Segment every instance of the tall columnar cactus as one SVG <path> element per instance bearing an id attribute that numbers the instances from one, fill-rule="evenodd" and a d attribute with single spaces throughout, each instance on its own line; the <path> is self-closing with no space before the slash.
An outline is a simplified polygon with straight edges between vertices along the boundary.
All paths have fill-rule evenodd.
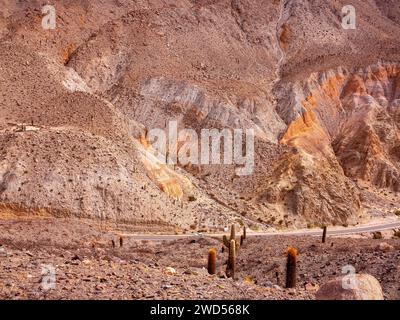
<path id="1" fill-rule="evenodd" d="M 235 226 L 236 225 L 232 224 L 231 229 L 230 240 L 235 240 L 236 236 Z"/>
<path id="2" fill-rule="evenodd" d="M 235 247 L 236 251 L 238 251 L 240 247 L 241 241 L 236 241 L 235 236 L 235 227 L 236 226 L 232 225 L 231 230 L 231 234 L 229 240 L 228 237 L 225 235 L 223 235 L 223 245 L 229 249 L 231 240 L 235 240 Z"/>
<path id="3" fill-rule="evenodd" d="M 121 236 L 119 239 L 120 247 L 123 247 L 123 239 Z"/>
<path id="4" fill-rule="evenodd" d="M 236 263 L 236 241 L 231 239 L 229 249 L 229 253 L 227 267 L 226 273 L 228 277 L 233 277 L 231 278 L 235 279 Z"/>
<path id="5" fill-rule="evenodd" d="M 230 243 L 226 235 L 223 235 L 223 243 L 228 249 L 230 244 Z"/>
<path id="6" fill-rule="evenodd" d="M 216 250 L 212 248 L 213 249 L 209 249 L 208 254 L 208 273 L 211 274 L 216 274 L 216 262 L 217 254 Z"/>
<path id="7" fill-rule="evenodd" d="M 240 237 L 240 244 L 241 246 L 246 238 L 246 226 L 243 226 L 243 233 Z"/>
<path id="8" fill-rule="evenodd" d="M 326 241 L 327 227 L 328 226 L 324 226 L 323 228 L 322 243 L 325 243 Z"/>
<path id="9" fill-rule="evenodd" d="M 289 247 L 287 251 L 287 260 L 286 281 L 286 288 L 294 288 L 296 287 L 297 277 L 297 272 L 296 267 L 297 269 L 297 251 L 294 247 Z"/>

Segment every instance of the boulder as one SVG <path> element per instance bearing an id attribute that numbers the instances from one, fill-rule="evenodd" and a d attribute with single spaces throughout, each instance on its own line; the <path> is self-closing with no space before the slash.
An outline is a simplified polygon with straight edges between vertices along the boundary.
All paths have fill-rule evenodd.
<path id="1" fill-rule="evenodd" d="M 388 252 L 394 250 L 394 247 L 391 245 L 385 242 L 383 242 L 378 245 L 377 249 L 384 252 Z"/>
<path id="2" fill-rule="evenodd" d="M 317 284 L 307 283 L 305 286 L 306 291 L 313 292 L 317 292 L 319 289 L 319 285 Z"/>
<path id="3" fill-rule="evenodd" d="M 164 274 L 171 275 L 175 275 L 177 273 L 175 269 L 171 267 L 166 267 L 164 271 L 166 273 Z"/>
<path id="4" fill-rule="evenodd" d="M 376 278 L 368 274 L 356 274 L 352 275 L 348 275 L 336 278 L 322 285 L 316 294 L 316 299 L 319 300 L 384 300 L 383 292 L 379 282 Z"/>

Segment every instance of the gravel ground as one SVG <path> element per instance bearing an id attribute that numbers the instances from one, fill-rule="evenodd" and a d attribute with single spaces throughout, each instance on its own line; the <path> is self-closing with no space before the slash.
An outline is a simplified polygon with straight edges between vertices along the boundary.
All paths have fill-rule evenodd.
<path id="1" fill-rule="evenodd" d="M 400 240 L 343 239 L 332 238 L 322 246 L 317 238 L 296 237 L 248 238 L 238 252 L 237 280 L 224 278 L 226 254 L 221 252 L 222 247 L 220 239 L 202 238 L 189 238 L 164 242 L 138 241 L 125 237 L 121 248 L 118 234 L 107 227 L 89 221 L 60 219 L 0 220 L 0 299 L 280 299 L 313 299 L 318 287 L 329 279 L 340 274 L 343 266 L 351 264 L 360 272 L 373 274 L 380 281 L 387 299 L 399 299 Z M 285 250 L 291 244 L 299 250 L 298 289 L 284 289 Z M 206 269 L 207 249 L 212 247 L 218 250 L 217 275 L 208 275 Z M 44 265 L 46 270 L 55 269 L 55 287 L 51 289 L 51 277 L 47 271 L 42 274 Z M 386 252 L 377 248 L 380 242 L 386 242 L 392 246 L 392 250 Z"/>

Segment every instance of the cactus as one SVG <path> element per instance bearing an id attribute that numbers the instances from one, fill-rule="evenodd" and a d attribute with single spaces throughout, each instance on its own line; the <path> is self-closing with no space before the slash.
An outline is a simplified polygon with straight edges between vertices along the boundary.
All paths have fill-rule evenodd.
<path id="1" fill-rule="evenodd" d="M 243 243 L 246 238 L 246 226 L 243 226 L 243 233 L 240 237 L 240 245 L 243 245 Z"/>
<path id="2" fill-rule="evenodd" d="M 216 261 L 217 253 L 215 249 L 209 249 L 208 254 L 208 273 L 212 275 L 212 274 L 216 274 Z"/>
<path id="3" fill-rule="evenodd" d="M 123 239 L 121 236 L 119 239 L 120 247 L 123 247 Z"/>
<path id="4" fill-rule="evenodd" d="M 286 288 L 294 288 L 296 287 L 297 273 L 296 269 L 297 267 L 297 251 L 294 247 L 289 247 L 287 251 L 287 260 L 286 281 Z"/>
<path id="5" fill-rule="evenodd" d="M 230 241 L 233 240 L 235 240 L 236 236 L 235 226 L 233 223 L 231 227 Z"/>
<path id="6" fill-rule="evenodd" d="M 323 228 L 322 243 L 325 243 L 326 241 L 327 227 L 328 226 L 324 226 Z"/>
<path id="7" fill-rule="evenodd" d="M 239 241 L 235 241 L 235 249 L 237 253 L 240 248 L 240 242 Z"/>
<path id="8" fill-rule="evenodd" d="M 228 248 L 229 250 L 230 244 L 230 240 L 228 240 L 228 239 L 224 234 L 223 238 L 223 242 L 224 246 Z M 240 247 L 240 242 L 239 242 L 235 240 L 235 243 L 236 251 L 238 251 Z M 224 252 L 224 250 L 221 251 Z"/>
<path id="9" fill-rule="evenodd" d="M 224 235 L 223 238 L 223 243 L 228 249 L 230 244 L 228 239 L 226 235 Z"/>
<path id="10" fill-rule="evenodd" d="M 113 248 L 115 248 L 115 242 L 113 238 L 111 241 L 111 243 Z"/>
<path id="11" fill-rule="evenodd" d="M 229 252 L 226 271 L 226 276 L 234 278 L 235 274 L 235 270 L 236 254 L 238 251 L 242 242 L 243 242 L 243 234 L 240 238 L 240 241 L 236 241 L 236 236 L 235 225 L 233 224 L 232 223 L 230 236 L 229 240 L 226 235 L 223 235 L 223 247 L 222 252 L 224 252 L 224 247 L 228 247 L 228 254 Z"/>
<path id="12" fill-rule="evenodd" d="M 233 277 L 231 278 L 235 279 L 235 275 L 236 265 L 235 267 L 236 261 L 236 242 L 235 240 L 231 240 L 230 242 L 229 251 L 228 261 L 227 266 L 226 273 L 228 277 Z"/>

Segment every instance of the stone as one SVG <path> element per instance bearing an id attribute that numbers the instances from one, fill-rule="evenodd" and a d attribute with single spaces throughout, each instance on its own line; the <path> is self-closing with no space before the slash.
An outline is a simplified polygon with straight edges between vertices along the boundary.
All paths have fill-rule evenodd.
<path id="1" fill-rule="evenodd" d="M 305 286 L 306 291 L 313 292 L 317 292 L 319 289 L 320 288 L 318 284 L 307 283 Z"/>
<path id="2" fill-rule="evenodd" d="M 198 275 L 199 273 L 197 270 L 189 268 L 190 269 L 186 269 L 184 272 L 184 274 L 191 275 Z"/>
<path id="3" fill-rule="evenodd" d="M 165 273 L 168 275 L 175 275 L 177 273 L 175 269 L 171 267 L 166 267 L 165 269 Z"/>
<path id="4" fill-rule="evenodd" d="M 356 274 L 354 275 L 350 275 L 339 277 L 329 281 L 320 287 L 316 294 L 316 299 L 319 300 L 384 300 L 383 293 L 380 283 L 376 278 L 368 274 Z"/>
<path id="5" fill-rule="evenodd" d="M 391 245 L 385 242 L 383 242 L 378 245 L 377 249 L 381 250 L 379 251 L 388 252 L 394 250 L 394 247 Z"/>

